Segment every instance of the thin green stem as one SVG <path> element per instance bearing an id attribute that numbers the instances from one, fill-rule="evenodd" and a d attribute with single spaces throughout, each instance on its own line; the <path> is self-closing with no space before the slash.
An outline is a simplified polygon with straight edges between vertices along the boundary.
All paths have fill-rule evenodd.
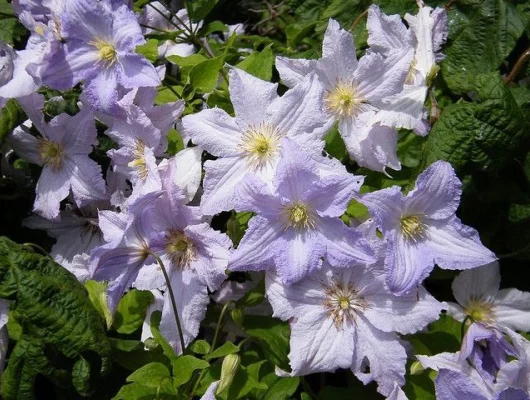
<path id="1" fill-rule="evenodd" d="M 229 307 L 233 303 L 230 301 L 224 305 L 219 317 L 214 335 L 210 349 L 207 355 L 210 355 L 214 351 L 217 341 L 219 333 L 223 324 L 223 320 L 226 313 Z M 189 394 L 189 399 L 192 399 L 195 392 L 206 371 L 202 370 L 197 380 L 196 380 L 192 390 Z"/>
<path id="2" fill-rule="evenodd" d="M 182 330 L 180 319 L 179 317 L 174 294 L 171 284 L 169 276 L 163 262 L 158 255 L 152 252 L 148 253 L 153 256 L 161 267 L 166 283 L 171 302 L 177 328 L 181 345 L 181 351 L 184 352 L 185 347 L 185 343 Z"/>
<path id="3" fill-rule="evenodd" d="M 55 261 L 49 254 L 45 249 L 38 245 L 33 243 L 27 242 L 29 243 L 24 243 L 23 246 L 30 247 L 30 248 L 39 250 L 42 254 L 43 255 L 47 257 L 53 261 Z"/>

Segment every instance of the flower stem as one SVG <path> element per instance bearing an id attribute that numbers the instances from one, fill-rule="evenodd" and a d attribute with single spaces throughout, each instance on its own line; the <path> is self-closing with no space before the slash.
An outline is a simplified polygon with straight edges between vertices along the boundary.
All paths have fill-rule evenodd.
<path id="1" fill-rule="evenodd" d="M 158 255 L 152 252 L 148 253 L 153 256 L 161 267 L 166 283 L 171 302 L 177 328 L 181 345 L 181 349 L 182 353 L 184 352 L 185 344 L 181 325 L 176 303 L 169 276 L 163 262 Z"/>
<path id="2" fill-rule="evenodd" d="M 228 301 L 224 306 L 219 316 L 216 328 L 210 349 L 207 355 L 209 355 L 214 351 L 222 324 L 225 314 L 232 302 L 233 301 Z M 189 394 L 189 398 L 191 399 L 204 375 L 206 370 L 202 370 L 198 378 L 193 386 L 191 393 Z"/>

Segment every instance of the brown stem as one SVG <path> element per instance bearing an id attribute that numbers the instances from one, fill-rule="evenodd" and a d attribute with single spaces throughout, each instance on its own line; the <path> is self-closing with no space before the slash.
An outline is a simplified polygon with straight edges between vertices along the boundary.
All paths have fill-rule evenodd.
<path id="1" fill-rule="evenodd" d="M 358 24 L 359 24 L 362 18 L 368 13 L 368 9 L 367 9 L 357 17 L 354 21 L 350 29 L 351 32 L 353 32 Z"/>
<path id="2" fill-rule="evenodd" d="M 505 84 L 509 84 L 513 79 L 518 74 L 525 64 L 530 58 L 530 46 L 529 48 L 525 50 L 516 62 L 512 69 L 508 74 L 505 79 Z"/>

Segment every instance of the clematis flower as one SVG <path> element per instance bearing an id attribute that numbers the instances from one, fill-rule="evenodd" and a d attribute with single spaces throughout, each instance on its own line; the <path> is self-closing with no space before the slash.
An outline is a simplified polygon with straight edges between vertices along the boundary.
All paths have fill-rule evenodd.
<path id="1" fill-rule="evenodd" d="M 78 0 L 67 1 L 60 15 L 60 32 L 65 44 L 47 54 L 46 63 L 41 72 L 43 84 L 61 90 L 69 89 L 81 81 L 85 81 L 84 91 L 92 106 L 97 110 L 112 113 L 117 110 L 118 90 L 119 85 L 129 89 L 140 87 L 155 87 L 161 82 L 155 69 L 145 58 L 135 53 L 135 47 L 145 43 L 137 18 L 127 5 L 108 0 L 89 2 Z"/>
<path id="2" fill-rule="evenodd" d="M 333 161 L 322 156 L 324 143 L 322 139 L 327 130 L 324 124 L 320 105 L 322 93 L 312 75 L 295 89 L 289 91 L 281 97 L 276 94 L 277 86 L 254 77 L 243 71 L 234 68 L 229 72 L 230 80 L 230 95 L 235 111 L 235 119 L 219 108 L 206 109 L 196 114 L 185 116 L 182 121 L 184 135 L 219 159 L 205 162 L 204 192 L 201 202 L 202 213 L 211 215 L 234 208 L 234 190 L 243 181 L 246 172 L 253 172 L 270 184 L 274 175 L 278 161 L 284 154 L 281 138 L 287 137 L 293 140 L 311 155 L 319 165 L 321 176 L 346 173 L 344 168 L 337 160 Z"/>
<path id="3" fill-rule="evenodd" d="M 384 276 L 379 268 L 358 268 L 332 269 L 326 263 L 323 268 L 289 286 L 284 285 L 276 274 L 267 272 L 266 295 L 274 311 L 273 316 L 290 322 L 291 329 L 289 358 L 293 376 L 321 372 L 332 372 L 339 368 L 351 368 L 354 374 L 365 384 L 376 380 L 380 394 L 388 395 L 393 391 L 396 383 L 400 386 L 404 384 L 405 365 L 407 357 L 405 349 L 397 333 L 408 334 L 419 330 L 438 318 L 442 306 L 422 288 L 415 289 L 406 296 L 395 296 L 385 287 Z"/>
<path id="4" fill-rule="evenodd" d="M 152 244 L 162 233 L 154 231 L 149 227 L 149 206 L 162 192 L 152 192 L 138 199 L 130 205 L 126 214 L 109 211 L 99 211 L 99 225 L 107 243 L 94 249 L 91 253 L 90 271 L 93 279 L 109 281 L 107 296 L 107 301 L 110 312 L 114 312 L 120 299 L 125 291 L 130 287 L 137 277 L 140 269 L 145 265 L 150 265 L 156 262 L 152 255 Z"/>
<path id="5" fill-rule="evenodd" d="M 344 140 L 348 152 L 359 165 L 378 171 L 384 171 L 388 167 L 399 170 L 400 164 L 397 155 L 397 134 L 392 125 L 382 125 L 377 117 L 379 110 L 384 109 L 383 100 L 402 91 L 413 54 L 413 49 L 399 49 L 388 53 L 385 57 L 375 52 L 368 52 L 358 61 L 352 34 L 340 28 L 339 23 L 330 18 L 323 42 L 322 58 L 318 60 L 302 60 L 277 57 L 276 66 L 282 79 L 288 86 L 296 87 L 304 76 L 314 71 L 325 91 L 320 107 L 326 111 L 325 121 L 338 123 L 339 131 Z"/>
<path id="6" fill-rule="evenodd" d="M 178 33 L 179 30 L 183 31 L 191 29 L 195 32 L 202 27 L 202 22 L 197 24 L 190 21 L 186 8 L 179 10 L 173 18 L 167 8 L 157 0 L 145 6 L 139 19 L 140 24 L 146 26 L 142 29 L 144 34 L 155 33 L 160 33 L 161 30 L 169 33 L 176 32 L 175 40 L 166 40 L 159 45 L 158 50 L 158 54 L 160 58 L 176 55 L 185 57 L 195 53 L 195 49 L 193 45 L 186 42 L 186 37 L 184 32 Z"/>
<path id="7" fill-rule="evenodd" d="M 33 211 L 48 219 L 56 219 L 59 215 L 60 202 L 67 197 L 71 189 L 77 207 L 83 207 L 94 201 L 106 199 L 105 186 L 99 165 L 92 160 L 88 156 L 96 142 L 96 132 L 93 113 L 89 108 L 85 108 L 73 117 L 64 113 L 52 119 L 49 123 L 45 123 L 42 111 L 44 107 L 44 96 L 37 94 L 21 98 L 19 102 L 34 125 L 41 134 L 40 138 L 31 135 L 24 126 L 17 127 L 8 139 L 9 143 L 20 156 L 30 162 L 43 166 L 42 172 L 36 187 L 36 196 Z"/>
<path id="8" fill-rule="evenodd" d="M 284 283 L 289 284 L 296 282 L 318 267 L 323 256 L 334 266 L 347 267 L 359 263 L 374 263 L 373 252 L 362 234 L 346 226 L 338 217 L 343 214 L 356 189 L 355 181 L 347 176 L 332 176 L 325 178 L 319 178 L 316 164 L 291 140 L 285 137 L 282 141 L 283 150 L 289 155 L 280 160 L 273 185 L 273 191 L 262 181 L 255 177 L 248 177 L 237 190 L 236 211 L 251 211 L 258 214 L 250 220 L 248 229 L 231 258 L 229 269 L 243 271 L 252 270 L 257 271 L 273 268 Z"/>
<path id="9" fill-rule="evenodd" d="M 511 288 L 499 290 L 501 280 L 499 262 L 494 262 L 482 267 L 462 272 L 452 283 L 453 293 L 458 303 L 448 302 L 448 312 L 456 319 L 463 321 L 466 315 L 470 315 L 476 321 L 522 331 L 530 331 L 530 293 Z"/>
<path id="10" fill-rule="evenodd" d="M 496 372 L 494 381 L 490 375 L 482 373 L 476 367 L 471 360 L 460 352 L 452 353 L 442 353 L 432 356 L 417 355 L 418 359 L 423 366 L 438 371 L 438 375 L 435 381 L 437 399 L 448 400 L 459 400 L 465 398 L 481 400 L 500 400 L 504 399 L 529 400 L 530 384 L 530 365 L 528 355 L 530 351 L 530 343 L 520 335 L 505 327 L 504 332 L 508 335 L 515 351 L 515 358 L 509 362 L 503 362 L 501 367 Z M 472 337 L 479 339 L 475 332 Z"/>
<path id="11" fill-rule="evenodd" d="M 0 299 L 0 376 L 1 376 L 5 365 L 7 352 L 8 348 L 9 337 L 7 329 L 8 316 L 9 308 L 9 302 L 6 300 Z"/>
<path id="12" fill-rule="evenodd" d="M 60 212 L 60 221 L 51 221 L 36 215 L 27 218 L 23 221 L 23 225 L 33 229 L 39 229 L 46 230 L 47 234 L 56 239 L 56 243 L 52 247 L 50 254 L 56 262 L 71 272 L 82 282 L 88 280 L 90 276 L 88 269 L 88 256 L 93 249 L 103 244 L 103 237 L 98 225 L 97 210 L 96 206 L 90 206 L 80 209 L 67 209 Z"/>
<path id="13" fill-rule="evenodd" d="M 440 51 L 442 44 L 446 41 L 448 32 L 447 15 L 443 8 L 433 9 L 418 1 L 420 9 L 416 17 L 406 13 L 405 18 L 408 24 L 408 30 L 398 14 L 389 16 L 382 13 L 377 5 L 370 6 L 367 19 L 368 41 L 370 48 L 385 56 L 394 51 L 400 50 L 405 51 L 410 48 L 414 48 L 414 55 L 403 91 L 383 100 L 384 107 L 378 115 L 378 119 L 384 124 L 413 130 L 418 134 L 424 136 L 429 132 L 429 126 L 425 119 L 427 114 L 424 104 L 427 94 L 428 88 L 439 70 L 438 64 L 444 57 Z"/>
<path id="14" fill-rule="evenodd" d="M 455 214 L 461 194 L 461 185 L 451 165 L 444 161 L 437 161 L 427 168 L 418 178 L 414 189 L 406 196 L 402 196 L 400 187 L 396 186 L 363 195 L 358 201 L 367 206 L 374 220 L 388 242 L 385 259 L 386 281 L 391 291 L 397 294 L 405 294 L 425 279 L 436 264 L 445 269 L 471 269 L 491 262 L 496 259 L 495 255 L 481 244 L 478 233 L 472 228 L 462 224 Z"/>
<path id="15" fill-rule="evenodd" d="M 508 341 L 501 331 L 493 327 L 488 327 L 480 323 L 475 322 L 470 325 L 462 341 L 461 351 L 459 357 L 463 360 L 468 359 L 483 379 L 491 383 L 495 381 L 497 372 L 506 364 L 509 356 L 516 356 L 515 351 L 512 345 Z"/>

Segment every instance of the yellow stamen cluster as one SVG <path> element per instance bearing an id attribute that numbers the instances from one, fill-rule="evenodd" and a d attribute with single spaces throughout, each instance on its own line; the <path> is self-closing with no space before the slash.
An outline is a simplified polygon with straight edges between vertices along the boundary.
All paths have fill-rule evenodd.
<path id="1" fill-rule="evenodd" d="M 100 38 L 96 38 L 91 42 L 89 44 L 95 47 L 99 52 L 99 59 L 103 62 L 106 67 L 112 66 L 117 60 L 117 52 L 115 48 L 112 44 L 105 40 Z"/>
<path id="2" fill-rule="evenodd" d="M 168 230 L 165 237 L 166 241 L 165 249 L 174 264 L 181 269 L 187 268 L 191 262 L 196 260 L 196 255 L 195 248 L 192 241 L 180 231 L 176 230 Z"/>
<path id="3" fill-rule="evenodd" d="M 246 153 L 249 166 L 251 166 L 256 170 L 262 169 L 266 164 L 271 162 L 278 153 L 281 137 L 276 128 L 269 124 L 261 123 L 247 128 L 247 131 L 243 134 L 241 148 Z"/>
<path id="4" fill-rule="evenodd" d="M 37 146 L 37 150 L 39 154 L 41 160 L 43 164 L 49 166 L 55 170 L 61 169 L 65 156 L 64 150 L 61 144 L 45 139 L 40 139 Z"/>
<path id="5" fill-rule="evenodd" d="M 401 230 L 404 237 L 409 240 L 416 241 L 424 237 L 425 230 L 425 226 L 418 215 L 406 215 L 401 217 L 400 224 Z"/>
<path id="6" fill-rule="evenodd" d="M 488 323 L 492 323 L 495 319 L 491 303 L 481 298 L 471 297 L 471 298 L 464 311 L 466 315 L 471 316 L 475 321 Z"/>
<path id="7" fill-rule="evenodd" d="M 326 309 L 333 320 L 337 328 L 339 328 L 344 324 L 345 320 L 354 321 L 356 314 L 363 311 L 368 307 L 368 303 L 364 298 L 360 296 L 357 290 L 351 284 L 346 286 L 341 282 L 335 282 L 330 286 L 325 288 L 326 299 L 323 305 Z"/>
<path id="8" fill-rule="evenodd" d="M 284 222 L 285 229 L 289 228 L 293 228 L 299 230 L 304 230 L 313 229 L 315 226 L 315 221 L 311 211 L 309 207 L 305 204 L 298 202 L 284 206 L 282 211 Z"/>
<path id="9" fill-rule="evenodd" d="M 325 94 L 324 103 L 326 110 L 340 119 L 357 115 L 361 111 L 362 107 L 366 102 L 358 92 L 356 88 L 352 82 L 344 82 L 340 81 L 330 90 Z"/>
<path id="10" fill-rule="evenodd" d="M 137 139 L 135 143 L 135 147 L 133 151 L 133 161 L 129 162 L 128 166 L 136 169 L 140 178 L 144 181 L 148 175 L 148 169 L 145 157 L 145 144 L 141 140 Z"/>

